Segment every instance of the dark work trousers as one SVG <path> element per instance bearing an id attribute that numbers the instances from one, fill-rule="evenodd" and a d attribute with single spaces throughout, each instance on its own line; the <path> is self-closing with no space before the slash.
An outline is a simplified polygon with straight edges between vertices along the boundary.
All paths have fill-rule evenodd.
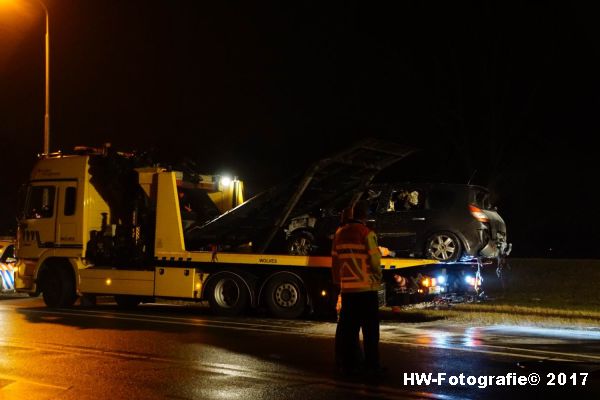
<path id="1" fill-rule="evenodd" d="M 368 292 L 346 293 L 342 293 L 342 306 L 336 332 L 336 361 L 338 361 L 340 367 L 346 370 L 352 370 L 358 368 L 362 360 L 360 346 L 359 334 L 361 329 L 363 334 L 364 360 L 366 369 L 375 369 L 379 367 L 379 304 L 377 292 L 373 291 Z"/>

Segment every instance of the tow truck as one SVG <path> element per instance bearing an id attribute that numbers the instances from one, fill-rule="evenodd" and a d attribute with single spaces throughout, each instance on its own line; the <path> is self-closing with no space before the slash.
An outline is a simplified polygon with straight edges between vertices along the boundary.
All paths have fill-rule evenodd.
<path id="1" fill-rule="evenodd" d="M 92 302 L 98 296 L 113 296 L 118 306 L 129 307 L 162 299 L 195 302 L 207 301 L 212 311 L 219 315 L 237 315 L 251 308 L 265 308 L 276 318 L 296 318 L 308 312 L 334 313 L 338 297 L 331 280 L 331 258 L 327 256 L 294 256 L 271 251 L 281 229 L 291 217 L 327 201 L 345 202 L 355 199 L 378 171 L 403 157 L 407 152 L 384 143 L 368 141 L 315 163 L 303 176 L 244 202 L 243 183 L 237 179 L 228 182 L 215 175 L 187 175 L 168 167 L 145 163 L 133 154 L 116 152 L 109 145 L 102 148 L 76 148 L 73 154 L 53 153 L 39 157 L 24 188 L 20 207 L 16 247 L 17 258 L 15 282 L 16 291 L 33 295 L 41 292 L 47 307 L 71 307 L 80 297 Z M 394 286 L 400 270 L 438 267 L 436 261 L 425 259 L 382 258 L 385 282 L 382 288 L 382 302 L 385 302 L 385 287 Z M 181 194 L 186 192 L 195 202 L 195 223 L 186 229 Z M 424 279 L 415 281 L 417 296 L 431 295 L 442 290 L 424 275 Z M 327 192 L 318 184 L 342 176 L 350 176 L 340 190 Z M 266 209 L 276 210 L 275 215 L 267 216 Z"/>

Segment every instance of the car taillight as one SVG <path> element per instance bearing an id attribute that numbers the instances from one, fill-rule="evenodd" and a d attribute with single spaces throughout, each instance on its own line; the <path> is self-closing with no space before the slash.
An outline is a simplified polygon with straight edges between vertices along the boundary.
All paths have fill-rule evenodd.
<path id="1" fill-rule="evenodd" d="M 489 219 L 483 211 L 479 208 L 473 205 L 469 205 L 469 208 L 470 212 L 474 218 L 481 222 L 489 222 Z"/>

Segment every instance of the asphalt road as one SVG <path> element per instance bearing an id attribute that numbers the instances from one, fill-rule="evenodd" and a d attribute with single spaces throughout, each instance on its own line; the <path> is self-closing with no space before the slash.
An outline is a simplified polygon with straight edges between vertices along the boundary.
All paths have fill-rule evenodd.
<path id="1" fill-rule="evenodd" d="M 211 316 L 206 308 L 171 305 L 144 305 L 132 311 L 119 310 L 112 304 L 101 304 L 93 308 L 46 309 L 40 299 L 5 296 L 0 299 L 0 399 L 233 399 L 432 398 L 531 398 L 541 393 L 595 399 L 600 393 L 600 330 L 553 330 L 505 326 L 489 327 L 472 327 L 446 324 L 442 322 L 408 323 L 397 320 L 382 320 L 381 350 L 383 362 L 389 369 L 381 378 L 340 377 L 335 374 L 333 362 L 333 339 L 335 328 L 334 322 L 303 320 L 287 321 L 260 317 L 224 318 Z M 413 373 L 430 374 L 432 378 L 443 378 L 442 382 L 419 383 Z M 532 374 L 539 374 L 539 385 L 518 385 L 518 380 L 536 379 Z"/>

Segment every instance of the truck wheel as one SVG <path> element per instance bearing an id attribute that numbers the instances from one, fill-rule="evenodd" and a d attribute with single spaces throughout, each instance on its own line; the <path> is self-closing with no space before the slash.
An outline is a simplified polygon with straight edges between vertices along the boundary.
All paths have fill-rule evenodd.
<path id="1" fill-rule="evenodd" d="M 73 276 L 65 268 L 59 267 L 44 271 L 41 281 L 43 299 L 46 305 L 51 308 L 62 307 L 68 307 L 73 305 L 76 299 L 75 286 Z"/>
<path id="2" fill-rule="evenodd" d="M 129 309 L 137 307 L 141 302 L 141 300 L 139 297 L 135 296 L 119 295 L 115 295 L 114 297 L 115 301 L 120 308 Z"/>
<path id="3" fill-rule="evenodd" d="M 310 232 L 306 231 L 296 231 L 291 234 L 288 240 L 288 253 L 291 255 L 297 255 L 304 256 L 311 255 L 314 249 L 315 239 L 314 235 Z"/>
<path id="4" fill-rule="evenodd" d="M 460 257 L 462 253 L 462 246 L 458 237 L 454 234 L 450 232 L 440 232 L 433 235 L 428 239 L 425 252 L 427 257 L 435 260 L 449 262 L 457 261 Z"/>
<path id="5" fill-rule="evenodd" d="M 205 292 L 211 309 L 216 315 L 231 316 L 239 315 L 248 308 L 249 300 L 249 295 L 247 286 L 244 280 L 238 275 L 231 273 L 222 273 L 209 280 Z"/>
<path id="6" fill-rule="evenodd" d="M 282 273 L 274 276 L 270 279 L 265 287 L 265 302 L 271 314 L 278 318 L 295 319 L 304 313 L 306 306 L 306 293 L 304 285 L 300 279 L 294 275 L 289 273 Z"/>

